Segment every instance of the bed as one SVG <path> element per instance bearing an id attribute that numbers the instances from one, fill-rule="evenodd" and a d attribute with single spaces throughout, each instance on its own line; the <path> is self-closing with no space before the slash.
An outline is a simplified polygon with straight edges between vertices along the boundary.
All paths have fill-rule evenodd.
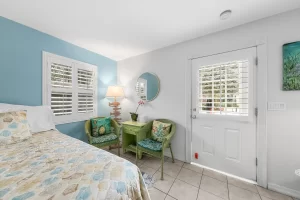
<path id="1" fill-rule="evenodd" d="M 51 200 L 60 199 L 64 200 L 69 199 L 83 200 L 92 199 L 105 199 L 110 200 L 129 199 L 136 200 L 143 199 L 148 200 L 150 198 L 141 174 L 138 168 L 130 162 L 106 151 L 97 148 L 76 139 L 70 137 L 57 131 L 53 130 L 32 135 L 30 139 L 14 144 L 0 146 L 0 200 L 12 199 L 14 200 L 37 199 L 47 199 Z"/>

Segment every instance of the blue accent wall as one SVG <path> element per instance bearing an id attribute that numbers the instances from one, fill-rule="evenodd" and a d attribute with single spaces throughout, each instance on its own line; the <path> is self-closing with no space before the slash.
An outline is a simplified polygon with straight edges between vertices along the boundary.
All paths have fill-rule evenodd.
<path id="1" fill-rule="evenodd" d="M 105 93 L 108 85 L 112 85 L 117 83 L 117 62 L 105 57 L 87 50 L 64 41 L 49 35 L 15 22 L 2 17 L 0 17 L 0 103 L 27 105 L 35 106 L 42 105 L 42 51 L 48 52 L 73 59 L 98 66 L 98 116 L 108 116 L 110 109 L 108 106 L 108 100 L 105 99 Z M 84 131 L 84 122 L 78 122 L 74 123 L 57 125 L 58 130 L 66 134 L 84 141 L 87 141 Z"/>

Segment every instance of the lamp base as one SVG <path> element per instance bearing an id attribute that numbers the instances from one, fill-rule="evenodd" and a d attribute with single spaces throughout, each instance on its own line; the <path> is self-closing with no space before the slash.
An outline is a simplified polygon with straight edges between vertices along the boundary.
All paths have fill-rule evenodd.
<path id="1" fill-rule="evenodd" d="M 113 112 L 110 112 L 111 117 L 113 117 L 113 119 L 119 123 L 120 123 L 121 119 L 119 116 L 121 115 L 121 111 L 120 113 L 121 108 L 119 107 L 120 103 L 116 101 L 116 98 L 115 101 L 111 103 L 109 103 L 109 106 L 113 108 Z"/>

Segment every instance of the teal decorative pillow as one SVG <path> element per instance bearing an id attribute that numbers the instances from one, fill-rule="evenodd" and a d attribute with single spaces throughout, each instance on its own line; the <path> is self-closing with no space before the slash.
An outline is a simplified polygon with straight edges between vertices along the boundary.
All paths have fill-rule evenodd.
<path id="1" fill-rule="evenodd" d="M 164 123 L 157 121 L 154 120 L 152 127 L 152 133 L 151 131 L 152 139 L 158 141 L 158 142 L 162 142 L 165 136 L 166 137 L 170 132 L 171 124 L 167 123 Z"/>
<path id="2" fill-rule="evenodd" d="M 112 133 L 111 132 L 111 118 L 109 117 L 105 117 L 107 118 L 97 119 L 91 119 L 91 121 L 92 133 L 91 133 L 93 137 L 97 137 L 103 135 Z"/>
<path id="3" fill-rule="evenodd" d="M 29 138 L 32 136 L 29 130 L 29 127 L 27 119 L 27 115 L 26 111 L 18 111 L 14 112 L 0 113 L 0 145 L 3 144 L 9 144 L 18 142 Z"/>

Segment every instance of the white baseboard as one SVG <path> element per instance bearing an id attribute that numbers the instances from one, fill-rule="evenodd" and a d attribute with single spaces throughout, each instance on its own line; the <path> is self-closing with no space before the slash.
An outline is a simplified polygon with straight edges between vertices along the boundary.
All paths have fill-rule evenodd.
<path id="1" fill-rule="evenodd" d="M 284 194 L 290 196 L 297 198 L 300 198 L 300 191 L 295 190 L 281 186 L 276 184 L 270 183 L 268 183 L 268 189 Z"/>

